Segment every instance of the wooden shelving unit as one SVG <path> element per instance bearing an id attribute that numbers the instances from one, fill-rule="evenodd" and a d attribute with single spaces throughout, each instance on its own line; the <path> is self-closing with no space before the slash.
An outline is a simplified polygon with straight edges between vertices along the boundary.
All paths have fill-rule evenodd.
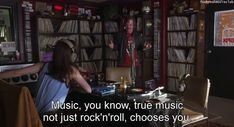
<path id="1" fill-rule="evenodd" d="M 103 35 L 102 21 L 100 20 L 87 20 L 82 18 L 82 19 L 73 16 L 69 17 L 43 16 L 37 16 L 37 25 L 38 31 L 37 35 L 38 53 L 38 61 L 43 61 L 43 54 L 47 52 L 48 49 L 46 47 L 50 45 L 53 45 L 55 41 L 63 38 L 73 40 L 75 43 L 76 52 L 79 56 L 76 62 L 78 65 L 82 67 L 88 71 L 92 73 L 98 73 L 103 72 L 103 65 L 104 61 L 103 54 L 104 50 L 103 45 Z"/>
<path id="2" fill-rule="evenodd" d="M 167 31 L 168 35 L 168 40 L 167 53 L 168 51 L 167 57 L 168 55 L 167 65 L 168 69 L 167 74 L 168 80 L 167 78 L 168 85 L 167 90 L 168 88 L 168 91 L 176 92 L 179 79 L 181 76 L 185 74 L 196 75 L 196 67 L 197 67 L 196 63 L 198 36 L 198 13 L 194 12 L 190 13 L 184 13 L 173 15 L 169 15 L 168 18 L 168 27 Z"/>

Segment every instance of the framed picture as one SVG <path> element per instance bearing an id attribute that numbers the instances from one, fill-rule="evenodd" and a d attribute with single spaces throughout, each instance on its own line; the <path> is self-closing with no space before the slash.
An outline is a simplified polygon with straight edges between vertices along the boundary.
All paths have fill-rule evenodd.
<path id="1" fill-rule="evenodd" d="M 214 14 L 214 46 L 227 47 L 233 47 L 234 45 L 234 10 L 227 10 L 223 11 L 216 11 Z"/>
<path id="2" fill-rule="evenodd" d="M 0 6 L 0 36 L 1 40 L 0 40 L 1 42 L 8 41 L 14 41 L 14 32 L 13 34 L 14 30 L 12 13 L 11 7 L 4 6 Z"/>

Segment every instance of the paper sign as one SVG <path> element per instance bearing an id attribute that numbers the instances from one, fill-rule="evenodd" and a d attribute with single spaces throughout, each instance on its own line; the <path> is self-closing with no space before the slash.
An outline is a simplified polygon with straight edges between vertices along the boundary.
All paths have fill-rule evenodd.
<path id="1" fill-rule="evenodd" d="M 1 42 L 1 50 L 4 52 L 12 52 L 16 51 L 16 43 L 14 42 Z"/>
<path id="2" fill-rule="evenodd" d="M 214 46 L 225 46 L 227 47 L 232 46 L 233 48 L 234 44 L 234 10 L 229 10 L 225 11 L 219 11 L 215 12 L 215 16 L 214 29 Z"/>

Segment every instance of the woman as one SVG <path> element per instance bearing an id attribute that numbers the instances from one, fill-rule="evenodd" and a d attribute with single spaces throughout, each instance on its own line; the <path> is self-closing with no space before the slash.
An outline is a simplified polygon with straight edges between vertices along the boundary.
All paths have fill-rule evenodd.
<path id="1" fill-rule="evenodd" d="M 76 86 L 81 88 L 87 93 L 91 93 L 91 88 L 84 78 L 83 78 L 75 64 L 73 64 L 72 59 L 73 46 L 72 42 L 68 40 L 63 39 L 57 41 L 53 50 L 53 60 L 49 63 L 37 63 L 31 66 L 24 68 L 21 69 L 8 71 L 0 73 L 0 79 L 15 77 L 18 77 L 27 74 L 32 73 L 36 73 L 40 72 L 37 85 L 36 106 L 37 109 L 40 114 L 51 111 L 55 110 L 57 109 L 53 109 L 52 102 L 56 103 L 59 102 L 59 104 L 63 104 L 68 93 L 72 86 L 71 84 L 76 85 Z"/>

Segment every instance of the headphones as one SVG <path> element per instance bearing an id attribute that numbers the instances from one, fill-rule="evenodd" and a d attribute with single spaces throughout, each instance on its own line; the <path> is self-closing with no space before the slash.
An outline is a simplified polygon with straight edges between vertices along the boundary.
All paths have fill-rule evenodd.
<path id="1" fill-rule="evenodd" d="M 75 48 L 72 42 L 70 41 L 72 40 L 65 39 L 61 39 L 59 40 L 54 44 L 55 46 L 58 41 L 65 43 L 68 47 L 69 45 L 69 47 L 72 51 L 71 58 L 72 62 L 75 62 L 77 58 L 77 55 L 75 51 Z"/>

